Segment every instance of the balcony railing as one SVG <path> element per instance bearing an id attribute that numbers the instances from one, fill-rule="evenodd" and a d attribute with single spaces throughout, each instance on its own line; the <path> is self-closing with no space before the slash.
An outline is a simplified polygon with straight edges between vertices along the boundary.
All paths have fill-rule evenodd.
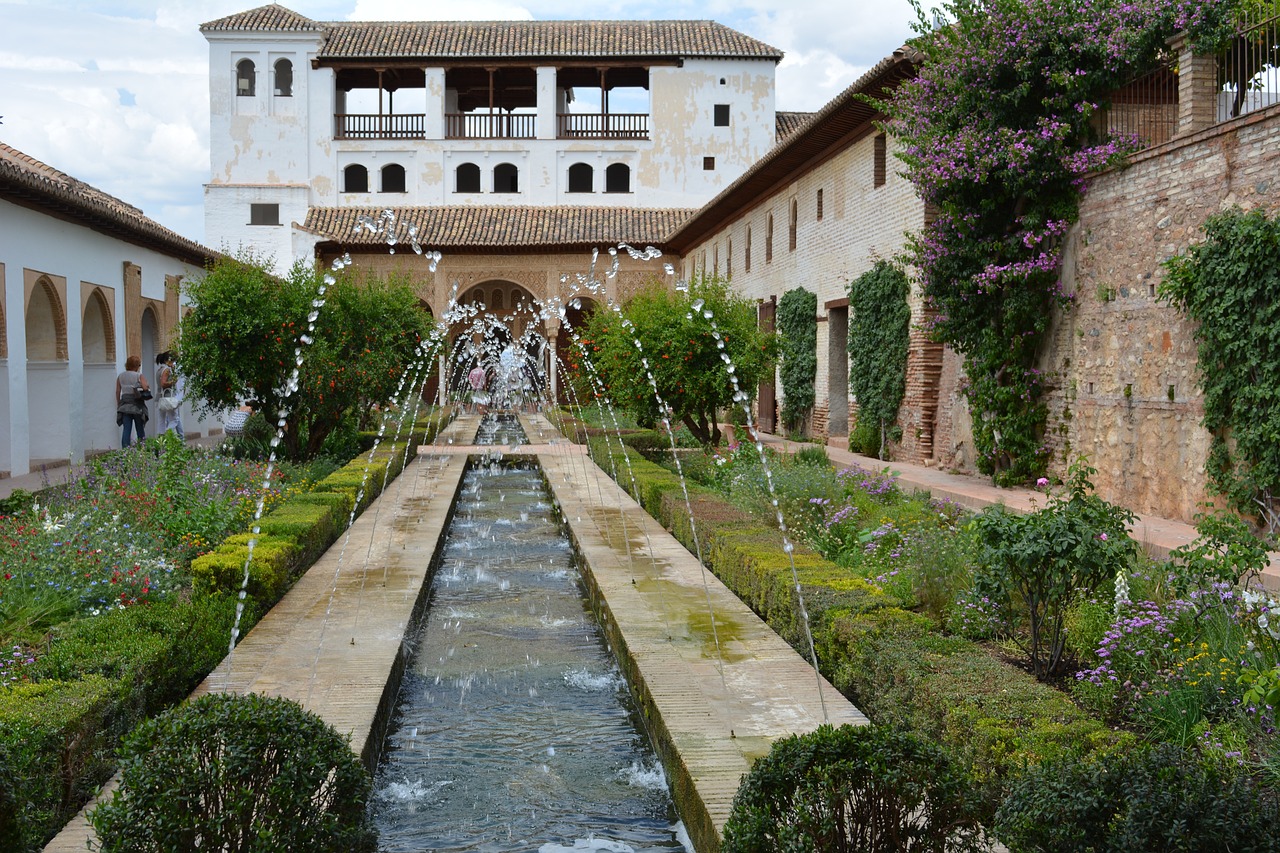
<path id="1" fill-rule="evenodd" d="M 445 133 L 447 139 L 531 139 L 536 138 L 536 115 L 529 113 L 446 113 L 445 118 Z"/>
<path id="2" fill-rule="evenodd" d="M 382 115 L 374 114 L 340 114 L 335 114 L 335 138 L 342 139 L 425 139 L 425 114 L 413 114 Z"/>
<path id="3" fill-rule="evenodd" d="M 648 114 L 563 114 L 558 114 L 558 138 L 565 139 L 649 139 Z"/>

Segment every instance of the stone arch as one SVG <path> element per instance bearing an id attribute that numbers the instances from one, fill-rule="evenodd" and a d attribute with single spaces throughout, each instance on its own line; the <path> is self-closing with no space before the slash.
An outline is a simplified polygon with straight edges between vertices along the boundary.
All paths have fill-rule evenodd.
<path id="1" fill-rule="evenodd" d="M 114 325 L 111 307 L 101 288 L 94 287 L 89 293 L 82 312 L 82 360 L 86 363 L 114 363 L 116 355 Z"/>
<path id="2" fill-rule="evenodd" d="M 573 332 L 577 332 L 584 326 L 599 307 L 596 300 L 588 296 L 575 295 L 566 300 L 565 311 L 555 345 L 555 354 L 556 364 L 551 368 L 557 371 L 570 371 L 576 369 L 580 355 L 573 343 Z M 563 380 L 556 383 L 556 389 L 559 403 L 568 402 L 568 382 Z"/>
<path id="3" fill-rule="evenodd" d="M 48 277 L 42 275 L 37 280 L 28 297 L 26 309 L 26 356 L 28 361 L 66 361 L 68 357 L 66 313 L 62 298 Z"/>

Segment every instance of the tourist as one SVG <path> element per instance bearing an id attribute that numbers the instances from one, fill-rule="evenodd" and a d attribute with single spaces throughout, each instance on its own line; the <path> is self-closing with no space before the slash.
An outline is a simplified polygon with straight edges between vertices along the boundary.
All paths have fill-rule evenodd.
<path id="1" fill-rule="evenodd" d="M 136 355 L 129 355 L 125 364 L 125 370 L 118 374 L 116 382 L 115 395 L 117 406 L 117 424 L 122 426 L 121 448 L 128 448 L 131 443 L 131 434 L 135 428 L 139 442 L 145 440 L 145 425 L 149 417 L 145 401 L 151 397 L 150 386 L 145 376 L 140 372 L 141 358 Z"/>
<path id="2" fill-rule="evenodd" d="M 488 402 L 488 396 L 485 392 L 486 380 L 486 370 L 477 362 L 468 375 L 468 379 L 471 389 L 470 401 L 472 414 L 478 412 L 484 415 Z"/>
<path id="3" fill-rule="evenodd" d="M 156 405 L 159 420 L 158 433 L 162 434 L 169 431 L 174 432 L 181 441 L 185 439 L 180 410 L 185 393 L 184 382 L 174 369 L 172 355 L 168 350 L 157 355 L 156 388 L 158 395 Z"/>

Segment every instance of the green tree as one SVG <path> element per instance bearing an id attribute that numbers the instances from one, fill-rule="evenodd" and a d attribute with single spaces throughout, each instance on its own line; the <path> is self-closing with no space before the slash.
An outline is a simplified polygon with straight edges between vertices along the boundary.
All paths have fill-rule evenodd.
<path id="1" fill-rule="evenodd" d="M 857 425 L 851 435 L 856 450 L 883 458 L 889 429 L 894 425 L 905 393 L 906 371 L 909 348 L 910 309 L 907 303 L 909 284 L 907 277 L 900 268 L 884 260 L 849 284 L 850 307 L 848 345 L 851 362 L 850 389 L 857 403 Z"/>
<path id="2" fill-rule="evenodd" d="M 282 455 L 294 460 L 315 457 L 329 434 L 349 416 L 366 417 L 373 406 L 387 401 L 427 334 L 429 322 L 408 282 L 342 274 L 326 289 L 323 306 L 316 306 L 322 274 L 300 262 L 283 278 L 274 277 L 255 257 L 222 259 L 186 287 L 194 309 L 183 321 L 178 363 L 187 381 L 188 396 L 211 411 L 249 404 L 272 424 L 288 411 Z M 313 344 L 303 345 L 297 392 L 290 396 L 284 392 L 295 363 L 295 352 L 312 311 L 318 312 Z"/>
<path id="3" fill-rule="evenodd" d="M 778 324 L 781 359 L 779 372 L 784 396 L 782 419 L 789 429 L 797 429 L 815 404 L 815 386 L 817 367 L 817 296 L 804 288 L 796 288 L 783 294 L 778 304 Z"/>
<path id="4" fill-rule="evenodd" d="M 758 383 L 772 371 L 777 339 L 758 330 L 755 309 L 752 302 L 731 294 L 724 279 L 706 278 L 693 281 L 686 292 L 673 292 L 656 282 L 633 298 L 619 312 L 600 310 L 593 315 L 580 337 L 614 402 L 644 424 L 654 425 L 661 416 L 649 376 L 651 372 L 659 394 L 671 408 L 676 419 L 686 425 L 699 442 L 717 445 L 721 436 L 717 411 L 737 404 L 729 372 L 731 367 L 746 400 L 752 397 Z"/>

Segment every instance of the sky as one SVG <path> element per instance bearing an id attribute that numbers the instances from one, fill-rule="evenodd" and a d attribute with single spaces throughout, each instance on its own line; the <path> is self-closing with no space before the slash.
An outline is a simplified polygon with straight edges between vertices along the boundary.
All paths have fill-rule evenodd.
<path id="1" fill-rule="evenodd" d="M 151 218 L 190 239 L 204 242 L 203 185 L 209 179 L 208 44 L 198 30 L 201 23 L 263 4 L 262 0 L 69 0 L 0 1 L 0 141 L 142 209 Z M 714 19 L 786 52 L 777 72 L 777 108 L 813 112 L 912 36 L 911 0 L 673 0 L 631 4 L 606 0 L 587 6 L 574 0 L 281 0 L 281 5 L 315 20 Z"/>

